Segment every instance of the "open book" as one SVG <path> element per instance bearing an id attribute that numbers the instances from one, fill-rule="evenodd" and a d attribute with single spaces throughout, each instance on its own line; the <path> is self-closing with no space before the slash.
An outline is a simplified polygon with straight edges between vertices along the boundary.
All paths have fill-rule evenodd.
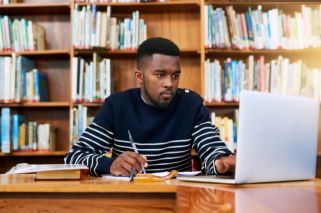
<path id="1" fill-rule="evenodd" d="M 23 174 L 34 173 L 36 174 L 35 179 L 40 180 L 55 180 L 60 179 L 69 180 L 80 179 L 88 175 L 89 171 L 88 167 L 84 165 L 80 164 L 34 164 L 20 163 L 22 164 L 18 164 L 12 168 L 6 173 L 7 175 L 14 174 Z"/>
<path id="2" fill-rule="evenodd" d="M 201 171 L 180 172 L 173 170 L 170 172 L 162 172 L 152 173 L 142 174 L 138 174 L 134 177 L 134 181 L 144 181 L 151 182 L 168 180 L 169 179 L 174 178 L 177 176 L 193 176 L 197 175 L 201 173 Z M 129 181 L 131 180 L 129 176 L 122 176 L 106 175 L 102 175 L 102 178 L 109 180 Z"/>

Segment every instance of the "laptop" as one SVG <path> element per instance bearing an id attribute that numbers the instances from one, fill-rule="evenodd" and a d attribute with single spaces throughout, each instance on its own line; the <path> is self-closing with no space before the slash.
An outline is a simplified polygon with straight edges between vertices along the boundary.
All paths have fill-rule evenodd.
<path id="1" fill-rule="evenodd" d="M 319 113 L 320 104 L 318 100 L 310 98 L 282 95 L 250 91 L 242 91 L 240 95 L 239 121 L 235 175 L 233 177 L 211 176 L 185 176 L 176 178 L 179 180 L 202 182 L 225 183 L 231 184 L 254 183 L 302 180 L 314 178 L 316 173 L 317 149 L 318 135 Z"/>

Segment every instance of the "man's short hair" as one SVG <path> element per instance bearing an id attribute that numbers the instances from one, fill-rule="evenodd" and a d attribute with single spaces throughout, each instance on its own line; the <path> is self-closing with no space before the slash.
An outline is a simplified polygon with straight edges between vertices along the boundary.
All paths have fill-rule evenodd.
<path id="1" fill-rule="evenodd" d="M 175 43 L 168 39 L 160 37 L 153 37 L 155 38 L 150 38 L 141 43 L 138 48 L 137 53 L 137 69 L 141 69 L 143 62 L 146 58 L 151 58 L 153 54 L 160 54 L 172 56 L 180 56 L 180 51 L 178 47 Z"/>

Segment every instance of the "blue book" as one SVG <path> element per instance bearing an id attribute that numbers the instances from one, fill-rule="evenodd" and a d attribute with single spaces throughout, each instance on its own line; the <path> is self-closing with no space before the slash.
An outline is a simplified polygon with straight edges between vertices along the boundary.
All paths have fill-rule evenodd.
<path id="1" fill-rule="evenodd" d="M 44 101 L 48 101 L 47 88 L 47 78 L 45 73 L 41 72 L 36 69 L 33 70 L 34 82 L 34 101 L 39 101 L 43 102 Z"/>
<path id="2" fill-rule="evenodd" d="M 252 42 L 254 41 L 254 35 L 252 23 L 251 16 L 251 8 L 247 8 L 249 9 L 247 10 L 245 16 L 246 14 L 246 21 L 248 32 L 248 37 L 251 43 Z"/>
<path id="3" fill-rule="evenodd" d="M 22 82 L 23 84 L 21 87 L 22 92 L 21 90 L 20 92 L 21 98 L 22 96 L 25 101 L 27 98 L 27 86 L 26 73 L 31 70 L 35 67 L 35 65 L 33 61 L 27 58 L 22 56 L 18 56 L 17 63 L 17 72 L 20 73 L 21 73 Z"/>
<path id="4" fill-rule="evenodd" d="M 1 111 L 1 116 L 2 114 L 1 121 L 1 151 L 4 153 L 10 153 L 10 108 L 2 108 Z"/>
<path id="5" fill-rule="evenodd" d="M 18 114 L 14 114 L 13 116 L 12 114 L 12 151 L 18 151 L 20 149 L 19 144 L 20 135 L 19 134 L 19 128 L 22 122 L 26 121 L 25 120 L 23 116 Z"/>

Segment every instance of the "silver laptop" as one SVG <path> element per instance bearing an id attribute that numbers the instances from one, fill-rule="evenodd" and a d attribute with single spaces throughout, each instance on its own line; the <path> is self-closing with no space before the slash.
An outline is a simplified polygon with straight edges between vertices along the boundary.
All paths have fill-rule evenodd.
<path id="1" fill-rule="evenodd" d="M 273 94 L 250 91 L 242 91 L 240 96 L 239 121 L 236 162 L 235 177 L 208 176 L 178 177 L 178 180 L 203 182 L 224 183 L 236 184 L 301 180 L 314 178 L 316 173 L 317 146 L 318 136 L 319 112 L 320 104 L 318 100 L 308 98 Z"/>

